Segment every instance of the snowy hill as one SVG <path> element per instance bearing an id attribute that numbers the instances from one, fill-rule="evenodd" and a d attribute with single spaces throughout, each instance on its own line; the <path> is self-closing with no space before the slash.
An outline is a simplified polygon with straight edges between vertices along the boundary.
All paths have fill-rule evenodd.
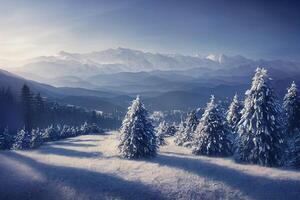
<path id="1" fill-rule="evenodd" d="M 30 199 L 34 200 L 43 199 L 79 199 L 168 199 L 201 199 L 205 200 L 232 199 L 255 199 L 259 200 L 268 199 L 280 200 L 287 199 L 298 199 L 300 194 L 300 172 L 249 165 L 242 165 L 234 163 L 231 159 L 205 157 L 192 155 L 190 150 L 173 144 L 173 138 L 169 138 L 167 146 L 161 148 L 157 157 L 152 159 L 138 160 L 131 160 L 121 159 L 116 151 L 117 137 L 114 132 L 107 135 L 86 135 L 46 144 L 37 150 L 23 151 L 6 151 L 0 152 L 0 195 L 0 199 Z"/>

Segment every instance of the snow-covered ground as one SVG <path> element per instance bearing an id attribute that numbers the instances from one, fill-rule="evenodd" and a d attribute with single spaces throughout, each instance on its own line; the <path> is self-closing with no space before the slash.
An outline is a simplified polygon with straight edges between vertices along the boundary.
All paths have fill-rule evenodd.
<path id="1" fill-rule="evenodd" d="M 227 158 L 211 158 L 191 155 L 190 150 L 185 148 L 175 146 L 172 142 L 173 138 L 168 139 L 168 145 L 161 148 L 157 157 L 152 159 L 133 161 L 119 158 L 116 148 L 118 142 L 116 134 L 113 132 L 106 135 L 93 135 L 81 136 L 47 144 L 36 150 L 24 151 L 5 151 L 0 153 L 0 199 L 23 199 L 52 199 L 160 199 L 273 199 L 287 199 L 291 200 L 300 199 L 300 172 L 248 165 L 240 165 Z"/>

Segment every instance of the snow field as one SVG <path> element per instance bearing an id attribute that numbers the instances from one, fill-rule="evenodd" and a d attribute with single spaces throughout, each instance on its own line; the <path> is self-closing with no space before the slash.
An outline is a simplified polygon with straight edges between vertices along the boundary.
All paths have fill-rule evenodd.
<path id="1" fill-rule="evenodd" d="M 215 158 L 192 155 L 190 149 L 176 146 L 173 142 L 173 137 L 167 139 L 168 145 L 161 147 L 157 156 L 151 159 L 133 160 L 127 160 L 119 157 L 117 148 L 118 142 L 118 132 L 111 132 L 104 135 L 86 135 L 49 143 L 35 150 L 21 151 L 4 151 L 0 153 L 0 199 L 205 199 L 299 199 L 300 193 L 300 172 L 288 170 L 250 165 L 235 164 L 230 158 Z"/>

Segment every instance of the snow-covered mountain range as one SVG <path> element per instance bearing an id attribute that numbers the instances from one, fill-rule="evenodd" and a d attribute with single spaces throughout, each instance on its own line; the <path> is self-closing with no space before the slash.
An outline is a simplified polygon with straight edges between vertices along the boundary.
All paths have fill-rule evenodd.
<path id="1" fill-rule="evenodd" d="M 219 69 L 225 66 L 230 66 L 234 64 L 246 64 L 252 61 L 241 56 L 235 56 L 231 57 L 224 55 L 192 56 L 187 56 L 176 54 L 168 54 L 152 53 L 129 49 L 123 48 L 118 48 L 116 49 L 110 49 L 102 51 L 82 54 L 76 53 L 70 53 L 63 51 L 54 56 L 43 56 L 31 59 L 25 61 L 23 66 L 17 70 L 21 73 L 36 75 L 45 78 L 56 78 L 62 76 L 76 76 L 85 77 L 103 73 L 108 74 L 122 72 L 139 72 L 143 71 L 147 72 L 157 70 L 165 71 L 174 70 L 182 71 L 195 68 L 200 68 Z"/>
<path id="2" fill-rule="evenodd" d="M 206 56 L 190 56 L 175 54 L 168 54 L 152 53 L 124 48 L 119 48 L 115 49 L 109 49 L 97 52 L 87 53 L 82 54 L 76 53 L 70 53 L 62 51 L 53 56 L 43 56 L 27 60 L 24 63 L 21 67 L 16 68 L 11 71 L 27 78 L 60 87 L 79 87 L 93 89 L 108 87 L 115 85 L 124 85 L 129 84 L 133 85 L 137 83 L 133 77 L 139 76 L 142 71 L 141 77 L 147 76 L 145 81 L 149 82 L 179 81 L 182 82 L 198 80 L 204 80 L 219 79 L 228 81 L 232 81 L 232 77 L 246 77 L 251 76 L 256 67 L 261 66 L 268 68 L 272 76 L 283 78 L 290 77 L 300 72 L 300 63 L 278 60 L 271 61 L 265 60 L 254 60 L 246 58 L 240 55 L 232 56 L 211 54 Z M 145 79 L 139 79 L 143 85 Z"/>
<path id="3" fill-rule="evenodd" d="M 65 87 L 58 91 L 68 91 L 68 95 L 73 97 L 68 99 L 67 103 L 73 103 L 74 95 L 93 96 L 99 98 L 108 98 L 101 95 L 106 92 L 116 94 L 108 99 L 100 99 L 109 102 L 113 102 L 126 108 L 131 98 L 138 94 L 142 95 L 145 99 L 145 103 L 152 109 L 182 109 L 189 108 L 201 105 L 205 105 L 211 94 L 215 94 L 217 98 L 230 98 L 236 93 L 243 95 L 249 84 L 256 68 L 261 67 L 268 69 L 270 77 L 274 79 L 274 85 L 280 96 L 284 94 L 287 87 L 293 80 L 300 83 L 300 63 L 280 60 L 252 60 L 239 55 L 235 56 L 218 55 L 198 56 L 189 56 L 152 53 L 129 49 L 121 48 L 83 54 L 62 52 L 54 56 L 46 56 L 34 58 L 29 60 L 22 66 L 9 71 L 28 79 L 58 87 Z M 101 101 L 89 98 L 85 100 L 80 99 L 80 102 L 91 105 L 91 101 L 96 102 Z M 53 88 L 49 96 L 53 96 Z M 98 92 L 101 92 L 100 97 Z"/>

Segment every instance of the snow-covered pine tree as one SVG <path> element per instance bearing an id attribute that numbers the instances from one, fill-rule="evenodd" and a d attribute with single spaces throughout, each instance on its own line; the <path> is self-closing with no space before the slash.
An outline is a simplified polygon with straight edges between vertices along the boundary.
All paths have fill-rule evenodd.
<path id="1" fill-rule="evenodd" d="M 156 137 L 154 128 L 151 122 L 148 118 L 148 114 L 143 104 L 138 96 L 132 103 L 132 104 L 128 109 L 128 111 L 122 123 L 120 138 L 120 143 L 118 147 L 120 153 L 123 158 L 135 159 L 143 157 L 155 156 L 157 151 Z"/>
<path id="2" fill-rule="evenodd" d="M 174 136 L 176 134 L 177 130 L 176 125 L 174 123 L 170 125 L 170 124 L 167 123 L 167 130 L 165 135 L 166 137 L 169 136 Z"/>
<path id="3" fill-rule="evenodd" d="M 90 127 L 86 121 L 81 127 L 80 130 L 81 128 L 81 132 L 82 134 L 86 134 L 90 133 Z"/>
<path id="4" fill-rule="evenodd" d="M 51 127 L 50 125 L 47 129 L 46 127 L 43 137 L 45 141 L 55 141 L 59 139 L 60 137 L 60 127 L 51 125 Z"/>
<path id="5" fill-rule="evenodd" d="M 166 134 L 168 127 L 165 121 L 164 121 L 160 123 L 156 130 L 157 144 L 157 145 L 162 146 L 167 144 L 165 140 Z"/>
<path id="6" fill-rule="evenodd" d="M 13 149 L 17 150 L 21 150 L 30 148 L 31 134 L 23 128 L 24 129 L 22 129 L 17 132 L 16 138 L 15 136 L 15 141 L 12 147 Z"/>
<path id="7" fill-rule="evenodd" d="M 11 149 L 14 142 L 14 137 L 9 131 L 9 130 L 7 126 L 4 130 L 3 134 L 4 138 L 4 149 Z"/>
<path id="8" fill-rule="evenodd" d="M 242 111 L 242 116 L 237 126 L 238 137 L 237 142 L 237 148 L 234 156 L 237 161 L 258 164 L 268 166 L 276 166 L 282 163 L 281 162 L 283 139 L 281 109 L 275 96 L 273 88 L 271 86 L 269 77 L 266 70 L 262 68 L 257 68 L 254 76 L 252 80 L 252 87 L 247 91 L 243 110 Z"/>
<path id="9" fill-rule="evenodd" d="M 185 121 L 182 120 L 179 125 L 178 128 L 178 130 L 176 132 L 174 141 L 176 145 L 179 145 L 180 142 L 182 137 L 183 137 L 186 125 Z"/>
<path id="10" fill-rule="evenodd" d="M 175 139 L 175 143 L 180 146 L 192 147 L 193 137 L 195 131 L 199 123 L 199 121 L 196 115 L 196 111 L 191 111 L 188 115 L 186 119 L 184 124 L 185 124 L 184 128 L 182 129 L 176 137 Z"/>
<path id="11" fill-rule="evenodd" d="M 231 155 L 232 145 L 229 136 L 231 133 L 230 129 L 227 125 L 226 120 L 222 112 L 219 107 L 215 102 L 214 96 L 212 96 L 210 101 L 207 105 L 205 110 L 196 129 L 194 137 L 195 139 L 194 144 L 193 153 L 197 155 L 220 156 L 227 156 Z"/>
<path id="12" fill-rule="evenodd" d="M 5 141 L 4 132 L 1 131 L 0 134 L 0 150 L 6 149 L 5 148 Z"/>
<path id="13" fill-rule="evenodd" d="M 293 140 L 292 144 L 291 142 L 290 145 L 291 147 L 289 148 L 288 157 L 286 161 L 288 166 L 292 166 L 298 168 L 300 168 L 300 131 L 298 130 L 297 130 L 292 134 L 294 134 L 292 138 Z"/>
<path id="14" fill-rule="evenodd" d="M 234 131 L 236 127 L 236 126 L 239 121 L 241 117 L 241 115 L 242 105 L 238 99 L 238 97 L 236 93 L 228 109 L 226 117 L 229 127 Z"/>
<path id="15" fill-rule="evenodd" d="M 295 83 L 294 81 L 288 89 L 286 94 L 284 98 L 283 105 L 286 119 L 287 127 L 287 131 L 289 135 L 293 135 L 292 134 L 295 129 L 299 129 L 300 125 L 300 100 L 297 87 Z"/>
<path id="16" fill-rule="evenodd" d="M 289 166 L 294 166 L 298 168 L 300 167 L 300 128 L 299 130 L 300 122 L 300 102 L 298 90 L 296 85 L 294 81 L 289 88 L 288 87 L 287 92 L 284 98 L 283 105 L 285 117 L 286 127 L 286 139 L 285 160 L 285 164 Z"/>
<path id="17" fill-rule="evenodd" d="M 40 130 L 39 128 L 35 129 L 32 129 L 31 133 L 30 148 L 37 148 L 42 145 L 43 142 Z"/>

